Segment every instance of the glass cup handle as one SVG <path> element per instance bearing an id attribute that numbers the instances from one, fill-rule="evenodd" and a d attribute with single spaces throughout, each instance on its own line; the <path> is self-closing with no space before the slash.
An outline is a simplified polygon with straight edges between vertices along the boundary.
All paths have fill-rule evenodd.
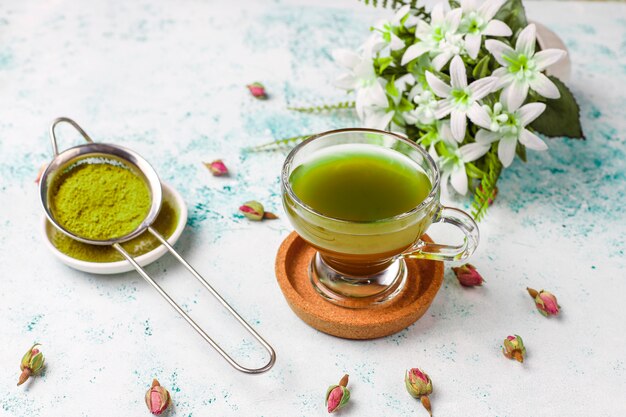
<path id="1" fill-rule="evenodd" d="M 426 242 L 420 240 L 406 252 L 399 256 L 406 258 L 414 258 L 435 260 L 442 261 L 463 261 L 470 257 L 477 247 L 479 240 L 479 229 L 475 222 L 468 214 L 461 210 L 454 208 L 442 206 L 436 215 L 433 223 L 447 223 L 455 226 L 463 232 L 464 236 L 464 242 L 459 245 L 448 245 Z"/>

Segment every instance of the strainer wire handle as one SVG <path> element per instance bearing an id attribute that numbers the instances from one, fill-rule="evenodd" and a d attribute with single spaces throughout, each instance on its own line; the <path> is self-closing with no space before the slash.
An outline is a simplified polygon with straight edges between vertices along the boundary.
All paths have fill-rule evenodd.
<path id="1" fill-rule="evenodd" d="M 93 140 L 89 136 L 76 122 L 69 118 L 65 117 L 59 117 L 53 121 L 50 127 L 50 136 L 52 143 L 53 151 L 55 158 L 59 154 L 58 149 L 57 141 L 55 131 L 55 127 L 60 123 L 64 122 L 69 124 L 73 126 L 83 137 L 88 143 L 93 143 Z"/>
<path id="2" fill-rule="evenodd" d="M 112 246 L 121 253 L 147 282 L 154 287 L 157 291 L 194 329 L 207 342 L 234 368 L 242 372 L 250 374 L 255 374 L 264 372 L 270 369 L 273 365 L 276 359 L 276 355 L 272 347 L 240 316 L 219 294 L 191 265 L 181 256 L 175 250 L 160 233 L 149 226 L 148 231 L 158 239 L 181 264 L 217 299 L 230 313 L 270 354 L 270 358 L 267 364 L 259 368 L 247 368 L 239 364 L 233 359 L 209 336 L 204 331 L 146 272 L 118 242 Z"/>

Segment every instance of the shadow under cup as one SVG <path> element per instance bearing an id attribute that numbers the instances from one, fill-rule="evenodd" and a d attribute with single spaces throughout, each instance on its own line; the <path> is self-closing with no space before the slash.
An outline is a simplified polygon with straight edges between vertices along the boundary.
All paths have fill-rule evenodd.
<path id="1" fill-rule="evenodd" d="M 333 303 L 348 307 L 365 307 L 390 300 L 403 288 L 407 278 L 407 270 L 404 259 L 408 257 L 441 260 L 461 260 L 470 256 L 478 242 L 478 229 L 470 216 L 459 210 L 441 206 L 439 199 L 440 193 L 440 176 L 438 168 L 428 153 L 417 144 L 395 134 L 378 130 L 353 128 L 327 132 L 310 138 L 293 149 L 285 161 L 281 177 L 283 203 L 286 214 L 298 234 L 318 251 L 309 267 L 310 279 L 317 292 Z M 352 221 L 330 217 L 313 209 L 300 200 L 291 187 L 290 176 L 295 169 L 323 149 L 344 144 L 369 144 L 399 152 L 413 161 L 430 180 L 431 189 L 427 197 L 418 205 L 410 210 L 393 217 L 372 221 Z M 420 238 L 434 221 L 454 224 L 466 235 L 462 245 L 450 246 L 424 242 Z"/>

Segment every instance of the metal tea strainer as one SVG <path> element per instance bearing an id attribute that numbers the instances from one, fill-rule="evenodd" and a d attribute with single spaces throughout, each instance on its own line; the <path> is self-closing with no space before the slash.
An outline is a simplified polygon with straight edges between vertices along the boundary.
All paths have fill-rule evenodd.
<path id="1" fill-rule="evenodd" d="M 116 145 L 95 143 L 77 123 L 69 118 L 62 117 L 53 121 L 50 130 L 54 158 L 42 175 L 40 183 L 40 196 L 47 218 L 56 228 L 69 237 L 88 244 L 97 245 L 109 245 L 116 249 L 138 272 L 196 331 L 209 344 L 233 367 L 242 372 L 252 374 L 265 372 L 273 366 L 276 358 L 274 350 L 217 292 L 183 257 L 179 255 L 166 239 L 151 226 L 158 215 L 161 206 L 162 190 L 158 175 L 145 159 L 133 151 Z M 50 208 L 51 196 L 57 176 L 77 165 L 85 163 L 99 163 L 120 164 L 129 169 L 144 180 L 149 188 L 151 196 L 151 204 L 149 212 L 140 225 L 130 233 L 119 238 L 106 240 L 95 240 L 79 236 L 66 229 L 56 221 L 54 214 Z M 262 367 L 253 369 L 244 367 L 231 358 L 148 274 L 120 244 L 136 237 L 147 231 L 157 238 L 169 251 L 228 311 L 270 354 L 269 362 Z M 74 127 L 88 143 L 76 146 L 59 153 L 55 132 L 55 127 L 62 122 L 66 122 Z"/>

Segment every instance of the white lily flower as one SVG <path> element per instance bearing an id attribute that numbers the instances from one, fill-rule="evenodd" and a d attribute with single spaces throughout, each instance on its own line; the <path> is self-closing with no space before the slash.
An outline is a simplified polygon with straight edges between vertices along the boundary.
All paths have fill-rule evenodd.
<path id="1" fill-rule="evenodd" d="M 512 32 L 509 26 L 502 21 L 492 18 L 507 0 L 487 0 L 479 6 L 475 0 L 461 0 L 460 3 L 463 15 L 459 28 L 460 32 L 465 33 L 465 48 L 469 56 L 474 60 L 478 55 L 482 40 L 482 36 L 511 36 Z"/>
<path id="2" fill-rule="evenodd" d="M 509 167 L 514 158 L 518 141 L 528 148 L 540 151 L 546 150 L 547 146 L 545 142 L 525 127 L 542 114 L 546 107 L 545 103 L 533 102 L 518 108 L 508 108 L 506 103 L 496 103 L 492 110 L 487 106 L 483 106 L 480 111 L 476 112 L 473 122 L 482 128 L 476 134 L 476 143 L 489 146 L 494 142 L 498 141 L 498 156 L 504 167 Z"/>
<path id="3" fill-rule="evenodd" d="M 514 49 L 499 40 L 486 40 L 485 46 L 502 67 L 494 71 L 493 75 L 499 78 L 498 88 L 504 87 L 503 92 L 508 108 L 517 108 L 523 103 L 527 96 L 529 88 L 544 97 L 554 99 L 559 98 L 560 94 L 555 84 L 546 76 L 542 73 L 546 68 L 562 59 L 567 53 L 561 49 L 546 49 L 535 53 L 536 33 L 536 28 L 534 24 L 530 24 L 520 32 Z"/>
<path id="4" fill-rule="evenodd" d="M 465 66 L 462 59 L 456 55 L 452 60 L 450 67 L 451 86 L 445 83 L 429 71 L 426 72 L 426 78 L 430 87 L 437 96 L 443 98 L 438 104 L 435 114 L 436 118 L 440 119 L 450 114 L 452 134 L 456 141 L 462 142 L 465 136 L 466 126 L 467 122 L 466 117 L 473 121 L 474 114 L 481 109 L 477 101 L 483 98 L 492 91 L 497 82 L 497 77 L 487 77 L 474 81 L 468 86 Z"/>
<path id="5" fill-rule="evenodd" d="M 461 53 L 464 48 L 462 35 L 456 32 L 460 23 L 462 12 L 461 7 L 451 10 L 447 1 L 436 4 L 432 11 L 430 24 L 420 19 L 417 25 L 415 34 L 417 42 L 407 48 L 401 60 L 401 65 L 404 65 L 428 52 L 433 57 L 432 64 L 437 71 L 441 69 L 453 56 Z"/>
<path id="6" fill-rule="evenodd" d="M 448 181 L 459 194 L 466 195 L 468 188 L 468 179 L 465 166 L 466 163 L 472 162 L 478 159 L 488 152 L 490 145 L 481 143 L 472 143 L 464 145 L 459 148 L 455 141 L 449 142 L 445 141 L 446 147 L 446 151 L 443 155 L 439 157 L 437 161 L 442 173 L 441 185 L 446 188 Z"/>
<path id="7" fill-rule="evenodd" d="M 339 87 L 350 91 L 353 90 L 356 92 L 355 107 L 357 114 L 362 121 L 365 117 L 364 109 L 371 106 L 385 107 L 388 104 L 386 95 L 380 79 L 375 72 L 372 58 L 366 56 L 362 56 L 352 51 L 346 50 L 335 50 L 333 54 L 334 59 L 341 65 L 347 68 L 349 72 L 340 76 L 334 83 Z"/>

